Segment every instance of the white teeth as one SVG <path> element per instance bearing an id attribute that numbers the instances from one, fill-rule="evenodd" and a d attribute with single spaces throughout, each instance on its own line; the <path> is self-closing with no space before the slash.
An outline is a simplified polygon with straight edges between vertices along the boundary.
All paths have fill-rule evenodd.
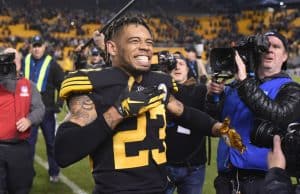
<path id="1" fill-rule="evenodd" d="M 138 56 L 137 55 L 136 60 L 143 62 L 148 62 L 148 60 L 149 60 L 147 56 Z"/>

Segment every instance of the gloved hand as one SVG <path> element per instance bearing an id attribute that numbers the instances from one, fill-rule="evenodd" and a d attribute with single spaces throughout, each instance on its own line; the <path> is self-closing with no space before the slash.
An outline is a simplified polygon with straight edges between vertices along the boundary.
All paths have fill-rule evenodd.
<path id="1" fill-rule="evenodd" d="M 241 136 L 237 133 L 235 129 L 231 128 L 230 127 L 230 119 L 226 117 L 224 120 L 222 125 L 219 130 L 220 130 L 220 133 L 226 144 L 230 147 L 232 147 L 236 149 L 242 153 L 246 148 L 243 144 L 241 138 Z"/>
<path id="2" fill-rule="evenodd" d="M 132 78 L 130 78 L 128 82 L 128 86 L 125 89 L 120 95 L 114 106 L 115 106 L 120 114 L 125 118 L 138 115 L 148 111 L 149 110 L 162 104 L 163 102 L 164 95 L 165 95 L 163 90 L 159 90 L 157 86 L 154 86 L 141 89 L 132 91 L 131 90 L 134 80 L 132 82 Z"/>

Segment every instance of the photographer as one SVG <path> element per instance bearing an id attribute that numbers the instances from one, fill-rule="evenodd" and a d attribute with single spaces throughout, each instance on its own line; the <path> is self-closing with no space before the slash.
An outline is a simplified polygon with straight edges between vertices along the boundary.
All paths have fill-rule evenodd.
<path id="1" fill-rule="evenodd" d="M 21 194 L 29 194 L 32 184 L 34 175 L 33 162 L 30 153 L 30 146 L 28 142 L 29 135 L 31 130 L 31 126 L 39 124 L 42 120 L 45 108 L 42 102 L 41 97 L 34 84 L 19 74 L 21 66 L 21 61 L 20 54 L 15 49 L 7 48 L 0 56 L 0 136 L 0 193 Z"/>
<path id="2" fill-rule="evenodd" d="M 198 128 L 192 129 L 185 128 L 173 122 L 168 122 L 166 133 L 167 157 L 167 164 L 166 168 L 170 182 L 167 189 L 166 194 L 172 194 L 177 187 L 177 194 L 198 194 L 202 193 L 202 189 L 205 177 L 206 149 L 205 142 L 206 144 L 205 137 L 201 132 L 202 130 Z M 184 57 L 179 53 L 174 54 L 177 62 L 175 68 L 169 72 L 169 73 L 179 86 L 181 92 L 175 94 L 175 97 L 186 105 L 203 111 L 207 89 L 205 84 L 199 83 L 199 85 L 194 77 L 187 77 L 190 70 Z M 178 149 L 179 147 L 178 142 L 181 142 L 180 147 L 185 149 Z"/>
<path id="3" fill-rule="evenodd" d="M 266 173 L 265 184 L 265 189 L 264 193 L 271 194 L 291 194 L 293 193 L 300 194 L 300 185 L 297 185 L 296 188 L 293 188 L 290 178 L 285 170 L 286 166 L 286 159 L 281 147 L 281 141 L 280 136 L 276 135 L 274 136 L 273 145 L 273 151 L 270 151 L 268 155 L 268 164 L 269 170 L 267 174 Z"/>
<path id="4" fill-rule="evenodd" d="M 277 32 L 268 32 L 264 34 L 268 41 L 268 50 L 260 56 L 262 62 L 255 65 L 255 76 L 248 76 L 244 62 L 237 51 L 235 53 L 235 61 L 238 69 L 233 82 L 225 86 L 224 83 L 210 82 L 208 89 L 208 103 L 211 109 L 214 105 L 214 112 L 219 112 L 221 120 L 228 116 L 231 118 L 233 127 L 241 134 L 243 142 L 246 146 L 246 150 L 242 154 L 228 147 L 221 139 L 218 146 L 217 162 L 218 164 L 218 175 L 215 181 L 215 187 L 218 194 L 225 194 L 235 192 L 240 192 L 248 194 L 261 192 L 263 188 L 263 182 L 267 169 L 267 154 L 270 149 L 264 148 L 260 148 L 250 143 L 250 134 L 253 129 L 255 119 L 260 118 L 271 122 L 283 129 L 287 128 L 288 124 L 300 118 L 300 86 L 296 83 L 286 74 L 282 70 L 286 68 L 286 62 L 288 58 L 288 45 L 285 37 Z M 215 105 L 213 101 L 212 94 L 219 94 L 222 100 Z"/>

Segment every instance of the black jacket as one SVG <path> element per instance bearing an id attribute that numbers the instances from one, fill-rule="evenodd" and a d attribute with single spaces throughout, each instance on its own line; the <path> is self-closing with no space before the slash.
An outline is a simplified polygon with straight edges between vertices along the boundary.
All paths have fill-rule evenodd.
<path id="1" fill-rule="evenodd" d="M 59 107 L 56 106 L 62 106 L 60 105 L 62 104 L 58 105 L 56 100 L 57 98 L 57 96 L 56 96 L 59 92 L 60 87 L 62 82 L 64 78 L 64 73 L 62 69 L 56 61 L 52 60 L 51 59 L 50 65 L 50 69 L 46 87 L 46 91 L 41 93 L 42 97 L 42 99 L 46 107 L 46 110 L 57 111 L 55 110 Z"/>
<path id="2" fill-rule="evenodd" d="M 291 82 L 284 85 L 282 87 L 274 100 L 269 98 L 259 87 L 262 83 L 266 81 L 271 79 L 275 79 L 279 77 L 290 77 L 284 73 L 280 73 L 270 77 L 266 78 L 262 80 L 255 78 L 248 78 L 240 82 L 234 82 L 230 87 L 237 87 L 238 94 L 243 101 L 251 110 L 256 117 L 261 119 L 270 121 L 275 124 L 282 128 L 286 129 L 288 124 L 297 120 L 300 118 L 300 85 L 295 82 Z M 222 106 L 222 102 L 217 105 L 212 103 L 210 96 L 207 102 L 207 107 L 210 113 L 215 116 L 218 117 Z"/>
<path id="3" fill-rule="evenodd" d="M 249 107 L 256 117 L 270 121 L 285 129 L 289 123 L 296 121 L 300 118 L 300 85 L 295 82 L 291 82 L 284 85 L 280 90 L 274 100 L 270 99 L 259 87 L 264 81 L 271 79 L 275 79 L 279 77 L 288 77 L 288 75 L 284 73 L 280 73 L 271 77 L 260 80 L 252 78 L 249 78 L 240 83 L 238 87 L 238 94 L 245 104 Z"/>
<path id="4" fill-rule="evenodd" d="M 271 168 L 266 175 L 265 180 L 265 184 L 264 188 L 265 188 L 264 194 L 300 194 L 300 185 L 297 185 L 295 189 L 292 184 L 289 176 L 287 175 L 286 171 L 280 168 L 276 168 L 274 167 L 275 168 Z"/>
<path id="5" fill-rule="evenodd" d="M 166 134 L 167 154 L 167 158 L 168 164 L 178 166 L 185 166 L 189 165 L 193 166 L 205 164 L 207 159 L 206 154 L 205 137 L 201 131 L 201 128 L 193 129 L 187 129 L 179 128 L 178 124 L 174 123 L 168 123 Z M 207 91 L 206 85 L 202 84 L 194 84 L 188 85 L 184 85 L 180 86 L 179 92 L 174 96 L 179 100 L 186 105 L 197 109 L 203 111 L 204 109 L 205 99 Z M 196 122 L 201 122 L 200 120 Z"/>

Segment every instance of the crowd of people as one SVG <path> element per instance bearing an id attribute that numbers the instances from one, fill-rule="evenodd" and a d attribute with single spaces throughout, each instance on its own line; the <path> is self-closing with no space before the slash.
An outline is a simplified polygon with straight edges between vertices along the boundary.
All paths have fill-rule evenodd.
<path id="1" fill-rule="evenodd" d="M 12 48 L 6 47 L 0 50 L 0 112 L 9 113 L 0 115 L 0 157 L 0 173 L 0 193 L 26 194 L 30 192 L 35 174 L 33 166 L 37 133 L 40 127 L 45 138 L 49 168 L 48 173 L 50 182 L 58 183 L 60 169 L 75 163 L 85 157 L 90 155 L 93 178 L 95 182 L 93 194 L 111 193 L 132 194 L 170 194 L 177 190 L 178 194 L 201 194 L 205 178 L 205 166 L 207 161 L 206 142 L 207 137 L 219 137 L 217 153 L 217 176 L 213 184 L 217 194 L 243 193 L 248 194 L 283 192 L 293 193 L 292 185 L 288 180 L 284 155 L 277 135 L 271 134 L 274 139 L 274 149 L 263 147 L 253 139 L 253 134 L 259 129 L 269 130 L 270 125 L 279 128 L 284 134 L 291 123 L 299 122 L 300 112 L 300 86 L 286 72 L 290 49 L 288 39 L 277 31 L 262 29 L 268 42 L 268 49 L 259 56 L 258 64 L 253 64 L 253 73 L 249 71 L 237 50 L 234 54 L 234 61 L 237 69 L 232 80 L 220 79 L 210 79 L 195 47 L 186 48 L 186 53 L 175 52 L 171 55 L 175 60 L 175 64 L 163 72 L 151 71 L 151 62 L 155 41 L 151 21 L 137 15 L 125 15 L 113 21 L 105 33 L 93 32 L 93 47 L 83 49 L 83 43 L 77 47 L 76 71 L 64 72 L 51 51 L 46 49 L 51 41 L 51 30 L 45 34 L 32 37 L 28 42 L 28 47 L 21 53 Z M 55 133 L 56 126 L 55 113 L 59 112 L 64 103 L 68 108 L 68 114 Z M 46 32 L 48 28 L 58 31 L 67 31 L 69 27 L 59 28 L 38 24 L 27 27 Z M 88 22 L 88 18 L 82 11 L 79 22 Z M 13 21 L 17 21 L 22 17 L 16 12 Z M 52 17 L 58 13 L 52 12 L 47 16 Z M 35 15 L 42 22 L 42 17 Z"/>
<path id="2" fill-rule="evenodd" d="M 178 47 L 184 47 L 190 44 L 204 44 L 204 49 L 208 55 L 211 48 L 222 47 L 227 47 L 244 36 L 238 26 L 238 21 L 248 20 L 251 22 L 246 27 L 251 34 L 261 33 L 269 29 L 271 29 L 289 34 L 288 38 L 290 50 L 290 63 L 294 65 L 298 65 L 299 61 L 292 60 L 299 55 L 299 32 L 298 28 L 292 26 L 292 22 L 299 17 L 298 11 L 291 11 L 285 10 L 275 11 L 270 15 L 266 10 L 256 10 L 258 11 L 246 12 L 216 14 L 210 17 L 202 16 L 185 16 L 184 19 L 180 19 L 181 16 L 164 14 L 158 11 L 146 13 L 148 22 L 155 35 L 156 45 L 167 47 L 172 47 L 175 45 Z M 35 30 L 43 36 L 46 40 L 50 42 L 50 48 L 54 54 L 55 51 L 62 53 L 65 47 L 75 47 L 82 42 L 86 42 L 94 29 L 87 28 L 83 28 L 84 24 L 99 24 L 103 25 L 113 16 L 113 12 L 97 9 L 90 11 L 86 11 L 82 9 L 48 9 L 44 8 L 40 9 L 33 9 L 30 13 L 23 8 L 18 8 L 12 9 L 0 7 L 0 15 L 12 17 L 11 19 L 1 21 L 1 33 L 0 40 L 6 43 L 10 42 L 15 47 L 17 43 L 21 43 L 28 42 L 28 39 L 11 33 L 9 26 L 23 23 L 25 30 Z M 55 34 L 59 32 L 64 33 L 69 33 L 73 30 L 76 31 L 75 35 L 67 38 L 61 38 Z M 207 18 L 210 26 L 203 26 L 201 23 L 201 17 Z M 214 34 L 213 38 L 206 38 L 207 36 Z M 65 57 L 61 54 L 56 57 Z M 267 22 L 265 18 L 269 18 Z M 290 27 L 293 27 L 291 31 Z M 140 12 L 135 12 L 145 14 Z"/>

